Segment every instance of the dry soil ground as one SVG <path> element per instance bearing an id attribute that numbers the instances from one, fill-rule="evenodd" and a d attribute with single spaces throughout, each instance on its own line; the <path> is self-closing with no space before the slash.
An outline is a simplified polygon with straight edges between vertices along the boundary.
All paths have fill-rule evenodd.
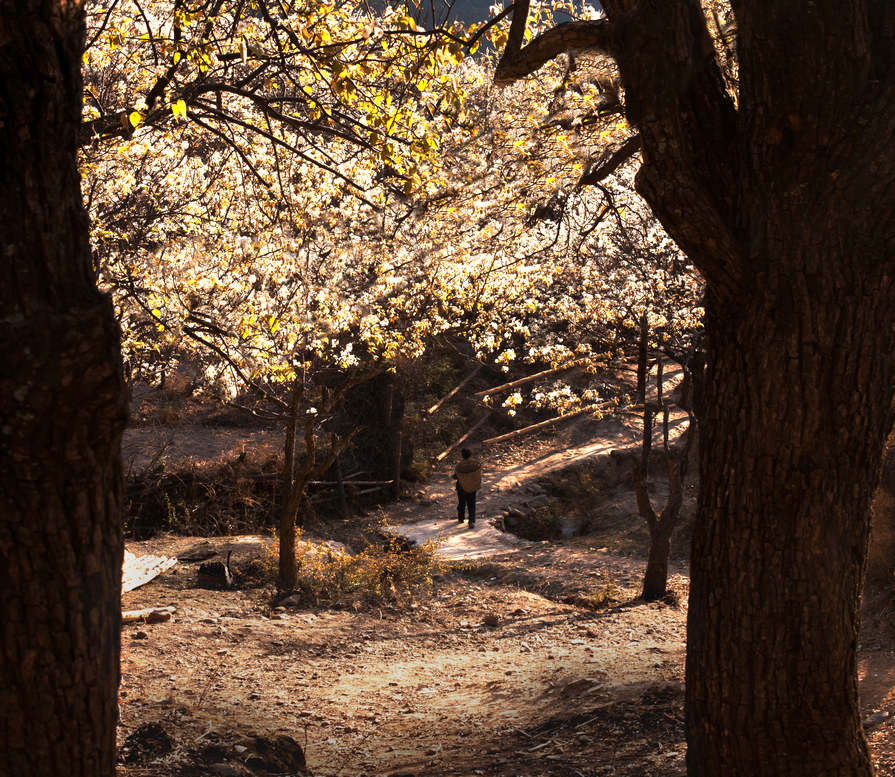
<path id="1" fill-rule="evenodd" d="M 177 610 L 172 621 L 123 627 L 121 705 L 122 777 L 180 777 L 300 774 L 301 758 L 285 736 L 301 745 L 309 772 L 315 775 L 441 775 L 673 777 L 684 774 L 683 681 L 687 585 L 684 537 L 677 537 L 669 602 L 646 604 L 637 598 L 646 548 L 631 492 L 622 484 L 597 495 L 594 510 L 606 517 L 591 535 L 561 541 L 527 542 L 501 535 L 494 524 L 503 510 L 542 497 L 544 479 L 585 458 L 606 454 L 608 434 L 619 444 L 636 436 L 607 422 L 605 426 L 577 428 L 489 452 L 481 518 L 474 532 L 455 526 L 447 464 L 416 497 L 384 509 L 382 520 L 419 539 L 440 535 L 442 551 L 455 562 L 436 575 L 431 593 L 395 606 L 358 611 L 272 607 L 268 589 L 217 591 L 195 588 L 196 564 L 182 564 L 122 598 L 124 610 L 172 604 Z M 895 652 L 886 624 L 892 612 L 880 611 L 862 633 L 860 676 L 865 721 L 879 776 L 895 777 Z M 233 549 L 235 565 L 269 552 L 270 538 L 213 539 L 218 550 Z M 162 537 L 128 546 L 132 552 L 177 555 L 198 542 L 198 538 Z"/>

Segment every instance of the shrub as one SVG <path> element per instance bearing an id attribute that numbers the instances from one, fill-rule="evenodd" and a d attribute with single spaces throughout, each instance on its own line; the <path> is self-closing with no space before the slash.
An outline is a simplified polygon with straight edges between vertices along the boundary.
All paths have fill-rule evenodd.
<path id="1" fill-rule="evenodd" d="M 291 602 L 303 606 L 361 607 L 404 603 L 417 596 L 431 593 L 435 577 L 442 569 L 434 543 L 428 542 L 421 546 L 407 548 L 396 542 L 382 545 L 371 545 L 361 552 L 354 555 L 312 542 L 299 536 L 296 545 L 296 557 L 298 572 L 297 589 L 292 593 Z M 255 561 L 241 573 L 263 582 L 273 583 L 277 573 L 278 544 L 273 543 L 263 557 Z"/>

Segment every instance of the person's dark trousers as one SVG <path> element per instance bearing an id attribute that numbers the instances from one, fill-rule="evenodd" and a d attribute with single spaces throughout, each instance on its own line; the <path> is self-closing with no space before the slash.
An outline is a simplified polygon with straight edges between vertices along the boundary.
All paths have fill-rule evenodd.
<path id="1" fill-rule="evenodd" d="M 468 512 L 469 520 L 469 525 L 474 525 L 475 521 L 476 503 L 476 492 L 466 492 L 457 487 L 458 503 L 458 522 L 463 522 L 465 512 Z"/>

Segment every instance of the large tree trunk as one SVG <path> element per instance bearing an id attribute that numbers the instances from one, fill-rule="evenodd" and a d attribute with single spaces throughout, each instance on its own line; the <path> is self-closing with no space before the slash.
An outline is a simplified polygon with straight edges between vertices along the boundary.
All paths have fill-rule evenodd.
<path id="1" fill-rule="evenodd" d="M 122 539 L 119 519 L 121 495 L 120 441 L 126 415 L 118 329 L 110 302 L 96 291 L 76 163 L 76 138 L 81 106 L 79 66 L 84 27 L 80 3 L 0 1 L 0 241 L 4 253 L 0 268 L 0 591 L 0 753 L 0 777 L 111 777 L 115 770 Z"/>
<path id="2" fill-rule="evenodd" d="M 495 80 L 519 79 L 562 51 L 594 48 L 614 56 L 622 75 L 627 119 L 638 129 L 640 142 L 622 144 L 643 149 L 637 187 L 663 225 L 706 278 L 708 367 L 701 449 L 701 493 L 693 547 L 687 670 L 688 773 L 693 777 L 862 777 L 872 773 L 859 718 L 855 667 L 858 609 L 868 534 L 868 510 L 892 413 L 895 290 L 895 4 L 889 0 L 855 0 L 849 3 L 740 0 L 733 1 L 736 64 L 722 75 L 700 0 L 601 0 L 607 18 L 563 23 L 524 43 L 528 1 L 517 0 L 505 50 Z M 615 153 L 584 176 L 591 183 L 620 164 Z"/>
<path id="3" fill-rule="evenodd" d="M 872 774 L 859 716 L 856 671 L 858 609 L 869 528 L 869 505 L 875 488 L 881 452 L 891 422 L 890 407 L 893 374 L 892 279 L 868 264 L 849 273 L 808 273 L 807 268 L 843 266 L 843 262 L 817 255 L 803 259 L 777 254 L 775 273 L 758 276 L 754 295 L 744 297 L 737 309 L 709 300 L 708 382 L 701 454 L 701 494 L 692 551 L 687 670 L 688 772 L 693 777 L 751 777 L 755 775 L 855 777 Z"/>

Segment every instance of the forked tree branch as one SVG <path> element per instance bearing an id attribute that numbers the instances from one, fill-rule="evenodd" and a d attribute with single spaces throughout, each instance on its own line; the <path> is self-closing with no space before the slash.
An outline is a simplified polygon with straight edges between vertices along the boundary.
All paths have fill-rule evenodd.
<path id="1" fill-rule="evenodd" d="M 496 72 L 495 83 L 504 83 L 526 76 L 557 55 L 586 48 L 613 56 L 623 77 L 627 119 L 637 127 L 644 158 L 636 185 L 668 232 L 716 288 L 734 293 L 747 270 L 741 221 L 737 205 L 736 110 L 725 88 L 699 0 L 647 3 L 636 0 L 605 0 L 606 19 L 563 23 L 535 37 L 527 46 L 522 46 L 530 2 L 521 0 L 516 4 L 508 42 Z M 631 155 L 638 140 L 631 138 L 615 151 L 593 163 L 580 183 L 595 183 L 618 168 Z"/>
<path id="2" fill-rule="evenodd" d="M 608 19 L 571 21 L 562 23 L 537 36 L 526 46 L 522 47 L 529 8 L 529 0 L 518 0 L 515 6 L 507 44 L 495 72 L 494 80 L 496 84 L 507 84 L 533 73 L 549 61 L 561 54 L 576 51 L 590 50 L 610 53 L 612 29 Z"/>

